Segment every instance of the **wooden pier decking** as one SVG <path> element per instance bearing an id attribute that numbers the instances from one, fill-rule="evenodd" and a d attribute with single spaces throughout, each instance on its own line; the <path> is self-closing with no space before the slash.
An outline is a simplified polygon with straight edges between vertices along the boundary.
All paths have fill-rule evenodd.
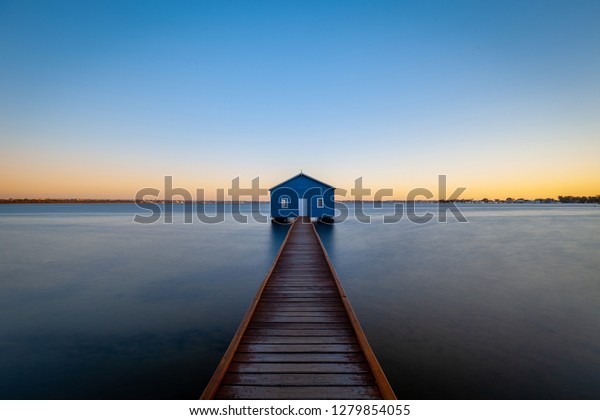
<path id="1" fill-rule="evenodd" d="M 306 218 L 297 218 L 290 228 L 269 272 L 266 276 L 231 343 L 200 399 L 395 399 L 394 393 L 369 345 L 313 224 Z"/>

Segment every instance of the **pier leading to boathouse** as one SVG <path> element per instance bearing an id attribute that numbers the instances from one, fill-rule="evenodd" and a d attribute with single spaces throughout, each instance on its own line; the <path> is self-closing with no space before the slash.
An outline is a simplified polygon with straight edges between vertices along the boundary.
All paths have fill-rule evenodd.
<path id="1" fill-rule="evenodd" d="M 295 218 L 267 274 L 223 357 L 200 399 L 395 399 L 395 395 L 366 338 L 310 217 L 306 215 Z"/>

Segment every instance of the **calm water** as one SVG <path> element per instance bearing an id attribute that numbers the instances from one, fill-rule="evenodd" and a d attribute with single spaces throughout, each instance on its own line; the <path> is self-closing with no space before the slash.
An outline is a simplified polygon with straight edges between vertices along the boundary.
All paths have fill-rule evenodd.
<path id="1" fill-rule="evenodd" d="M 197 398 L 217 365 L 286 233 L 285 227 L 257 223 L 237 224 L 228 215 L 224 224 L 183 224 L 181 210 L 176 211 L 174 224 L 133 224 L 134 205 L 0 205 L 0 398 L 112 398 Z M 370 210 L 374 223 L 364 225 L 352 219 L 333 226 L 319 226 L 319 231 L 371 343 L 399 398 L 600 398 L 600 207 L 577 205 L 520 205 L 464 205 L 460 208 L 470 222 L 415 225 L 407 221 L 385 226 L 380 219 L 392 209 Z M 434 210 L 433 206 L 422 205 L 419 210 Z"/>

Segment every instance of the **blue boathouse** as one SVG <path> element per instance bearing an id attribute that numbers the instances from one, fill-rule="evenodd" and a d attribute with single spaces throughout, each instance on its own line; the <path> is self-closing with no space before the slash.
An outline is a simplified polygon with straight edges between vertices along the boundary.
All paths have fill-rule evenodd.
<path id="1" fill-rule="evenodd" d="M 269 189 L 270 193 L 270 197 L 271 217 L 273 222 L 287 222 L 291 219 L 304 216 L 317 219 L 320 221 L 331 223 L 334 217 L 334 193 L 335 187 L 311 177 L 303 173 L 297 175 L 284 181 Z"/>

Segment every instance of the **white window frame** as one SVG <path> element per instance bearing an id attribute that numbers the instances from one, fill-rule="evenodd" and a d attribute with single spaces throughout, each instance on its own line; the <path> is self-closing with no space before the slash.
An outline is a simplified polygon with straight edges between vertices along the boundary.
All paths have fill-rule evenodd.
<path id="1" fill-rule="evenodd" d="M 290 198 L 287 196 L 281 196 L 280 199 L 280 206 L 282 209 L 286 209 L 289 208 Z"/>
<path id="2" fill-rule="evenodd" d="M 323 208 L 324 206 L 324 201 L 323 197 L 318 197 L 317 200 L 317 208 Z"/>

